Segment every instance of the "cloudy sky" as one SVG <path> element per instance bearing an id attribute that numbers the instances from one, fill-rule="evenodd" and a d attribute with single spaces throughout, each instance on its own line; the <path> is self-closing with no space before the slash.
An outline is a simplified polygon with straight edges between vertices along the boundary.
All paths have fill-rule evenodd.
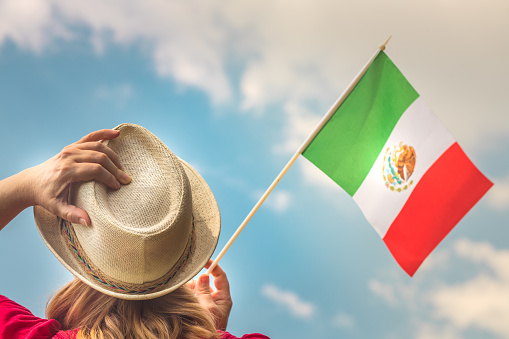
<path id="1" fill-rule="evenodd" d="M 359 1 L 305 0 L 212 1 L 116 0 L 110 1 L 0 0 L 0 175 L 1 179 L 45 160 L 92 130 L 113 127 L 124 122 L 138 123 L 155 133 L 177 154 L 200 171 L 215 193 L 222 215 L 221 248 L 318 121 L 376 49 L 389 35 L 393 35 L 386 51 L 479 168 L 496 184 L 426 260 L 413 279 L 403 272 L 350 197 L 312 165 L 300 157 L 221 262 L 231 281 L 234 305 L 229 328 L 235 334 L 260 331 L 274 338 L 509 338 L 509 189 L 509 99 L 508 93 L 509 2 L 502 0 Z M 25 211 L 0 233 L 0 291 L 42 316 L 47 297 L 71 277 L 46 248 L 36 232 L 31 210 Z"/>

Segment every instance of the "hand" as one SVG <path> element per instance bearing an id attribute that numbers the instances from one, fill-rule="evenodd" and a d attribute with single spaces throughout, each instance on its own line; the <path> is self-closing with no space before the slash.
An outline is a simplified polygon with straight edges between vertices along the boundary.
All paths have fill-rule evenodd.
<path id="1" fill-rule="evenodd" d="M 92 224 L 87 212 L 72 205 L 68 202 L 70 186 L 73 182 L 82 182 L 94 180 L 100 182 L 113 189 L 119 189 L 122 184 L 128 184 L 132 180 L 123 170 L 117 155 L 100 141 L 113 139 L 119 136 L 120 131 L 104 129 L 90 133 L 77 142 L 63 148 L 61 152 L 45 162 L 30 169 L 32 184 L 32 204 L 42 206 L 50 212 L 71 222 L 82 224 L 86 226 Z"/>
<path id="2" fill-rule="evenodd" d="M 188 286 L 195 291 L 196 296 L 201 306 L 210 312 L 213 318 L 217 330 L 225 331 L 227 326 L 229 315 L 232 308 L 232 300 L 230 294 L 229 282 L 225 273 L 218 265 L 211 272 L 214 278 L 215 292 L 209 284 L 209 274 L 204 274 L 199 277 L 197 281 L 192 281 L 188 283 Z M 212 260 L 210 260 L 205 266 L 205 268 L 209 268 L 212 263 Z"/>

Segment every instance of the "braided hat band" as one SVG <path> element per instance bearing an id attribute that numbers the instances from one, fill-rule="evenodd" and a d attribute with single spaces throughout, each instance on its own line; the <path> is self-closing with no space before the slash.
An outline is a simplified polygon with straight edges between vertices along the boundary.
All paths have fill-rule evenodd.
<path id="1" fill-rule="evenodd" d="M 150 292 L 167 283 L 176 275 L 192 253 L 193 247 L 193 239 L 195 235 L 194 218 L 193 220 L 192 231 L 187 243 L 186 248 L 176 264 L 163 276 L 155 281 L 147 282 L 143 284 L 133 284 L 122 282 L 106 275 L 97 267 L 90 260 L 81 246 L 77 238 L 71 223 L 59 217 L 58 219 L 61 227 L 62 235 L 68 240 L 68 244 L 70 248 L 84 268 L 90 275 L 107 288 L 108 288 L 121 293 L 136 294 L 142 294 Z"/>

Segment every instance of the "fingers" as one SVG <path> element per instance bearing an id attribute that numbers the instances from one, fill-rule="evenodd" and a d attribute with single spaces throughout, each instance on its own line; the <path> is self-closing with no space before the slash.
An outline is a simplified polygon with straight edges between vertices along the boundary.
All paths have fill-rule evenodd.
<path id="1" fill-rule="evenodd" d="M 122 166 L 118 157 L 116 153 L 110 148 L 102 143 L 98 142 L 88 142 L 86 143 L 76 144 L 75 147 L 82 150 L 97 151 L 95 152 L 101 153 L 107 156 L 114 164 L 117 168 L 122 169 Z"/>
<path id="2" fill-rule="evenodd" d="M 67 176 L 69 178 L 68 183 L 80 181 L 85 181 L 96 180 L 114 189 L 120 188 L 120 184 L 128 184 L 131 180 L 130 176 L 123 171 L 120 161 L 116 153 L 111 149 L 102 143 L 97 141 L 91 141 L 103 138 L 112 138 L 118 136 L 119 132 L 112 130 L 102 130 L 93 132 L 83 138 L 77 143 L 65 147 L 60 154 L 61 162 L 67 164 L 67 169 L 71 169 Z"/>
<path id="3" fill-rule="evenodd" d="M 203 274 L 197 279 L 195 286 L 195 293 L 199 303 L 203 307 L 209 311 L 217 307 L 214 299 L 211 294 L 209 275 Z"/>
<path id="4" fill-rule="evenodd" d="M 131 180 L 130 176 L 123 172 L 119 158 L 115 152 L 100 141 L 109 140 L 119 137 L 120 131 L 105 129 L 90 133 L 77 142 L 63 148 L 61 152 L 37 167 L 37 175 L 34 181 L 34 203 L 43 207 L 54 214 L 74 223 L 86 225 L 92 224 L 86 211 L 69 204 L 68 194 L 71 184 L 77 182 L 84 182 L 94 180 L 114 189 L 120 188 L 122 184 L 128 184 Z"/>
<path id="5" fill-rule="evenodd" d="M 72 205 L 64 203 L 56 204 L 56 211 L 54 211 L 54 214 L 59 216 L 70 222 L 80 224 L 88 227 L 91 223 L 90 217 L 88 216 L 87 212 Z"/>
<path id="6" fill-rule="evenodd" d="M 92 132 L 85 136 L 76 143 L 78 144 L 88 142 L 107 140 L 110 140 L 115 138 L 119 136 L 120 132 L 121 131 L 108 129 L 102 129 L 104 130 L 100 130 Z"/>
<path id="7" fill-rule="evenodd" d="M 196 282 L 195 280 L 191 280 L 187 282 L 186 285 L 189 288 L 194 291 L 195 290 Z"/>
<path id="8" fill-rule="evenodd" d="M 120 135 L 120 131 L 116 130 L 106 129 L 95 131 L 85 136 L 77 142 L 75 143 L 76 145 L 85 146 L 83 149 L 87 149 L 100 151 L 107 154 L 115 164 L 118 168 L 123 169 L 117 155 L 108 147 L 102 144 L 101 141 L 114 139 Z"/>
<path id="9" fill-rule="evenodd" d="M 213 271 L 214 280 L 217 290 L 214 292 L 210 286 L 210 278 L 208 274 L 201 275 L 198 279 L 195 286 L 195 293 L 199 303 L 203 307 L 212 314 L 216 328 L 223 331 L 226 330 L 229 316 L 232 306 L 231 298 L 229 292 L 229 287 L 226 275 L 220 268 L 216 271 L 217 266 Z M 206 267 L 209 266 L 212 262 L 210 260 Z M 218 279 L 223 281 L 218 283 Z"/>
<path id="10" fill-rule="evenodd" d="M 214 279 L 214 284 L 217 290 L 219 291 L 223 291 L 229 294 L 230 292 L 229 282 L 226 274 L 219 265 L 216 265 L 212 271 L 211 274 L 213 275 Z M 211 265 L 213 261 L 209 259 L 209 262 L 204 267 L 208 269 Z"/>
<path id="11" fill-rule="evenodd" d="M 93 180 L 104 184 L 110 188 L 115 189 L 119 189 L 121 186 L 120 182 L 117 179 L 113 174 L 100 164 L 96 163 L 76 163 L 73 168 L 72 173 L 69 174 L 71 182 L 87 182 Z"/>
<path id="12" fill-rule="evenodd" d="M 121 170 L 119 168 L 114 162 L 114 160 L 106 153 L 95 151 L 85 150 L 75 155 L 74 160 L 76 163 L 83 164 L 99 164 L 108 172 L 118 181 L 113 188 L 119 188 L 120 183 L 124 184 L 128 184 L 131 180 L 130 176 Z M 108 149 L 114 154 L 114 152 L 110 149 L 106 147 Z M 118 157 L 115 155 L 116 159 L 118 163 Z M 108 178 L 111 179 L 109 175 Z M 103 182 L 106 184 L 108 182 Z"/>
<path id="13" fill-rule="evenodd" d="M 189 288 L 195 292 L 197 292 L 196 291 L 198 284 L 197 280 L 189 280 L 185 285 Z M 211 295 L 213 292 L 212 288 L 209 285 L 209 291 Z"/>
<path id="14" fill-rule="evenodd" d="M 208 295 L 206 294 L 210 295 L 210 280 L 209 275 L 205 274 L 202 274 L 198 279 L 195 287 L 197 294 Z"/>

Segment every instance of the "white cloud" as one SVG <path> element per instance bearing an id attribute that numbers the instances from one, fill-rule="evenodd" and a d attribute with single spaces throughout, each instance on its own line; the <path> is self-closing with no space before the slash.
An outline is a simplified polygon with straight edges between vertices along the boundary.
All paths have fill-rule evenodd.
<path id="1" fill-rule="evenodd" d="M 308 137 L 320 120 L 320 117 L 314 114 L 301 104 L 294 102 L 287 102 L 284 107 L 284 111 L 286 116 L 286 122 L 283 128 L 282 133 L 285 140 L 283 144 L 277 145 L 273 148 L 276 153 L 295 153 Z"/>
<path id="2" fill-rule="evenodd" d="M 205 91 L 216 104 L 230 99 L 232 90 L 225 69 L 227 61 L 227 30 L 222 24 L 221 8 L 207 1 L 197 0 L 183 2 L 158 0 L 138 1 L 115 1 L 105 2 L 96 0 L 85 3 L 81 1 L 72 0 L 57 4 L 59 10 L 69 21 L 80 23 L 90 28 L 96 45 L 105 45 L 111 38 L 115 43 L 124 44 L 139 43 L 149 51 L 158 74 L 162 76 L 170 76 L 183 85 L 196 87 Z"/>
<path id="3" fill-rule="evenodd" d="M 397 302 L 394 289 L 391 285 L 383 283 L 377 280 L 371 280 L 368 282 L 368 286 L 372 293 L 383 299 L 386 303 L 392 306 L 396 305 Z"/>
<path id="4" fill-rule="evenodd" d="M 266 206 L 279 213 L 286 211 L 289 205 L 291 199 L 290 194 L 289 192 L 281 190 L 277 190 L 272 192 L 267 199 L 266 203 L 265 201 Z"/>
<path id="5" fill-rule="evenodd" d="M 494 275 L 502 279 L 509 281 L 509 250 L 499 250 L 493 247 L 490 243 L 484 242 L 476 242 L 466 239 L 459 239 L 454 245 L 455 254 L 460 257 L 482 266 L 491 268 Z"/>
<path id="6" fill-rule="evenodd" d="M 381 2 L 344 3 L 335 1 L 301 1 L 297 3 L 287 0 L 256 3 L 260 6 L 235 7 L 237 20 L 243 22 L 243 27 L 248 27 L 253 43 L 251 47 L 252 57 L 243 71 L 241 82 L 244 108 L 263 107 L 272 102 L 297 102 L 304 104 L 313 99 L 323 111 L 316 115 L 321 116 L 369 57 L 373 49 L 389 35 L 394 36 L 387 50 L 429 104 L 451 129 L 460 142 L 468 148 L 478 148 L 485 135 L 502 135 L 509 130 L 509 119 L 504 113 L 506 106 L 501 100 L 506 87 L 504 80 L 509 74 L 509 69 L 501 57 L 509 52 L 509 46 L 502 47 L 498 41 L 505 39 L 508 24 L 501 12 L 509 11 L 509 5 L 503 1 L 493 1 L 491 9 L 481 3 L 469 2 L 469 6 L 435 1 L 418 3 L 396 0 Z M 485 37 L 476 41 L 476 52 L 464 52 L 472 43 L 472 36 Z M 473 84 L 485 84 L 481 90 Z M 484 99 L 478 101 L 481 91 Z"/>
<path id="7" fill-rule="evenodd" d="M 431 293 L 431 303 L 434 307 L 436 317 L 447 320 L 460 329 L 477 328 L 505 337 L 509 337 L 509 325 L 507 321 L 509 318 L 509 290 L 508 281 L 502 281 L 486 275 L 480 275 L 464 283 L 446 286 Z"/>
<path id="8" fill-rule="evenodd" d="M 198 88 L 206 92 L 215 104 L 230 100 L 232 95 L 232 88 L 225 69 L 228 61 L 228 30 L 223 24 L 221 7 L 207 1 L 193 0 L 184 2 L 156 0 L 138 1 L 105 1 L 93 0 L 85 2 L 74 0 L 65 1 L 25 0 L 3 0 L 0 4 L 0 44 L 8 39 L 25 48 L 39 52 L 56 40 L 76 38 L 80 35 L 76 27 L 84 27 L 90 31 L 90 40 L 97 52 L 102 53 L 110 43 L 129 45 L 135 44 L 146 50 L 153 61 L 155 70 L 159 75 L 173 77 L 179 84 Z"/>
<path id="9" fill-rule="evenodd" d="M 267 284 L 262 287 L 261 293 L 266 297 L 287 309 L 293 316 L 300 318 L 308 318 L 312 317 L 315 311 L 315 306 L 311 303 L 301 300 L 299 296 L 292 292 L 282 290 L 275 286 L 271 284 Z"/>
<path id="10" fill-rule="evenodd" d="M 420 324 L 418 330 L 417 328 L 417 333 L 415 339 L 438 339 L 436 338 L 445 339 L 462 339 L 463 337 L 455 327 L 449 326 L 438 326 L 431 324 Z"/>
<path id="11" fill-rule="evenodd" d="M 509 299 L 509 250 L 498 250 L 488 243 L 478 243 L 465 239 L 457 241 L 454 247 L 455 253 L 460 257 L 483 267 L 488 267 L 493 271 L 489 273 L 481 272 L 471 279 L 460 283 L 440 287 L 430 293 L 430 301 L 435 310 L 435 315 L 439 318 L 448 320 L 460 329 L 475 328 L 482 329 L 504 337 L 509 337 Z"/>
<path id="12" fill-rule="evenodd" d="M 502 211 L 509 209 L 509 177 L 502 179 L 494 180 L 494 185 L 486 195 L 487 201 L 491 208 Z"/>
<path id="13" fill-rule="evenodd" d="M 46 47 L 56 38 L 62 38 L 69 39 L 72 35 L 68 29 L 58 20 L 54 20 L 51 2 L 43 0 L 4 0 L 0 2 L 0 44 L 4 44 L 8 39 L 20 47 L 37 52 L 41 52 Z"/>
<path id="14" fill-rule="evenodd" d="M 102 100 L 112 101 L 118 106 L 122 106 L 130 99 L 134 96 L 135 92 L 131 84 L 127 83 L 123 83 L 125 84 L 121 84 L 110 86 L 101 86 L 97 88 L 94 94 L 95 98 Z"/>
<path id="15" fill-rule="evenodd" d="M 83 37 L 83 27 L 98 52 L 104 51 L 109 44 L 138 45 L 153 61 L 155 71 L 160 75 L 171 77 L 184 86 L 194 87 L 206 92 L 214 103 L 230 102 L 234 98 L 233 79 L 240 79 L 241 108 L 255 112 L 275 103 L 288 110 L 290 106 L 319 112 L 298 117 L 287 115 L 289 126 L 312 120 L 312 115 L 321 116 L 368 58 L 374 48 L 390 34 L 394 37 L 387 49 L 400 68 L 461 143 L 471 149 L 486 148 L 485 142 L 493 145 L 496 136 L 505 135 L 509 130 L 509 118 L 504 101 L 509 68 L 503 57 L 509 53 L 509 45 L 499 43 L 506 40 L 508 25 L 505 15 L 509 10 L 509 3 L 504 0 L 493 0 L 488 7 L 482 2 L 469 1 L 467 5 L 453 1 L 411 2 L 400 0 L 343 3 L 331 0 L 297 2 L 288 0 L 248 2 L 231 0 L 218 3 L 204 0 L 174 1 L 159 0 L 67 1 L 45 0 L 2 0 L 0 4 L 0 44 L 10 39 L 21 47 L 40 52 L 56 40 Z M 289 149 L 301 133 L 299 126 L 295 132 L 284 132 L 281 149 Z M 235 75 L 228 71 L 230 63 L 237 70 Z"/>
<path id="16" fill-rule="evenodd" d="M 283 190 L 277 187 L 269 194 L 269 195 L 264 202 L 262 206 L 271 210 L 278 213 L 282 213 L 286 211 L 290 205 L 291 199 L 291 194 L 289 191 Z M 258 202 L 265 192 L 261 190 L 257 190 L 250 195 Z"/>
<path id="17" fill-rule="evenodd" d="M 342 329 L 347 329 L 351 330 L 355 328 L 356 326 L 356 321 L 354 317 L 350 315 L 343 312 L 340 312 L 333 317 L 332 321 L 332 325 L 335 327 Z"/>
<path id="18" fill-rule="evenodd" d="M 410 281 L 393 277 L 390 284 L 373 279 L 367 284 L 373 294 L 379 297 L 392 307 L 396 306 L 409 313 L 415 326 L 415 337 L 419 339 L 436 338 L 461 338 L 463 333 L 473 329 L 497 337 L 509 337 L 509 276 L 509 249 L 497 249 L 488 243 L 476 242 L 466 239 L 458 239 L 453 246 L 441 251 L 448 253 L 441 256 L 440 265 L 433 267 L 441 272 L 434 274 L 429 270 Z M 444 273 L 451 270 L 454 266 L 467 263 L 472 272 L 477 272 L 473 276 L 452 282 L 445 281 Z"/>
<path id="19" fill-rule="evenodd" d="M 328 190 L 341 190 L 335 182 L 319 169 L 314 165 L 306 159 L 298 159 L 297 162 L 299 166 L 301 172 L 306 183 L 310 185 L 314 185 Z"/>
<path id="20" fill-rule="evenodd" d="M 343 216 L 355 216 L 360 215 L 361 212 L 358 206 L 348 193 L 345 191 L 336 183 L 318 168 L 302 156 L 300 156 L 296 161 L 294 167 L 298 168 L 303 179 L 302 182 L 305 190 L 316 192 L 316 195 L 320 197 L 321 202 L 326 204 L 337 211 L 340 211 Z"/>

